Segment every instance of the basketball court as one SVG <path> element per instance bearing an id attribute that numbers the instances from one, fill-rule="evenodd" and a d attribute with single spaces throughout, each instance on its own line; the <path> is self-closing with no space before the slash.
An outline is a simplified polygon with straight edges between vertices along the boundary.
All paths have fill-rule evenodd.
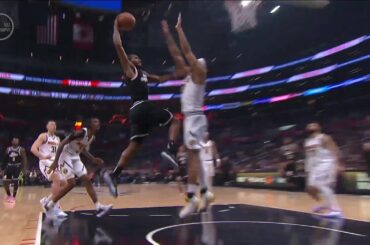
<path id="1" fill-rule="evenodd" d="M 4 242 L 0 244 L 155 244 L 370 244 L 370 198 L 366 196 L 339 195 L 339 200 L 344 210 L 345 219 L 323 219 L 308 213 L 313 203 L 305 193 L 237 188 L 216 187 L 215 191 L 217 198 L 215 203 L 208 212 L 194 215 L 181 221 L 178 217 L 178 212 L 183 204 L 180 193 L 175 185 L 147 184 L 140 185 L 123 185 L 119 186 L 120 196 L 116 199 L 112 199 L 105 187 L 98 188 L 98 194 L 103 203 L 114 203 L 114 210 L 107 216 L 99 219 L 94 216 L 94 208 L 83 188 L 78 188 L 64 198 L 61 203 L 64 210 L 68 211 L 69 217 L 64 220 L 53 221 L 47 219 L 41 213 L 40 199 L 48 193 L 49 189 L 41 187 L 25 187 L 21 189 L 17 202 L 14 206 L 7 206 L 1 203 L 0 234 Z"/>

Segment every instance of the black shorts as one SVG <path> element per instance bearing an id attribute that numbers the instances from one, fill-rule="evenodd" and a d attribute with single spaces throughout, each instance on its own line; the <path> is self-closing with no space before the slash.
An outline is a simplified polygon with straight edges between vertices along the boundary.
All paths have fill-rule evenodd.
<path id="1" fill-rule="evenodd" d="M 134 104 L 130 109 L 129 115 L 130 123 L 130 140 L 135 140 L 133 141 L 141 142 L 145 137 L 149 135 L 150 130 L 155 127 L 161 127 L 166 126 L 172 121 L 173 115 L 169 110 L 156 107 L 154 103 L 150 101 L 139 101 L 134 103 Z"/>
<path id="2" fill-rule="evenodd" d="M 19 176 L 21 171 L 21 166 L 19 165 L 8 165 L 5 170 L 4 173 L 6 181 L 7 180 L 14 180 L 18 179 Z"/>

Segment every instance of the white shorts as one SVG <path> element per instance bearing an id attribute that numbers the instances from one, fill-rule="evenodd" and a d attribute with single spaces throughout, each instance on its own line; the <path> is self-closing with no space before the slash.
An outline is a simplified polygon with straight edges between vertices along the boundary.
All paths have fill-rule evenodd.
<path id="1" fill-rule="evenodd" d="M 53 162 L 54 161 L 50 159 L 46 159 L 44 160 L 40 160 L 39 163 L 39 168 L 41 172 L 45 177 L 48 181 L 51 181 L 51 177 L 53 174 L 53 173 L 49 174 L 48 175 L 48 171 Z M 64 178 L 60 173 L 59 167 L 54 171 L 54 174 L 59 174 L 59 179 L 64 179 Z"/>
<path id="2" fill-rule="evenodd" d="M 184 143 L 188 149 L 197 150 L 201 149 L 203 144 L 205 135 L 208 131 L 208 124 L 206 116 L 203 114 L 197 114 L 195 115 L 185 116 L 184 123 Z"/>
<path id="3" fill-rule="evenodd" d="M 74 178 L 76 176 L 79 178 L 87 174 L 87 172 L 86 168 L 82 162 L 79 155 L 75 155 L 71 156 L 70 154 L 63 152 L 60 157 L 59 160 L 60 171 L 66 180 Z"/>
<path id="4" fill-rule="evenodd" d="M 203 167 L 207 175 L 211 177 L 215 176 L 215 172 L 214 161 L 212 160 L 204 160 L 206 161 L 202 161 Z"/>
<path id="5" fill-rule="evenodd" d="M 333 161 L 322 161 L 322 162 L 312 167 L 308 173 L 307 185 L 310 186 L 316 187 L 327 186 L 331 186 L 336 183 L 336 169 L 335 162 Z"/>

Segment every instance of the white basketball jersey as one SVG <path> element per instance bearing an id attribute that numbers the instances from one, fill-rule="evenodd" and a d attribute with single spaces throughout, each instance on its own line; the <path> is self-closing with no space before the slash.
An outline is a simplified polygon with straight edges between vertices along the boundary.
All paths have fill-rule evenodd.
<path id="1" fill-rule="evenodd" d="M 86 128 L 81 129 L 85 132 L 84 136 L 82 138 L 76 139 L 64 146 L 64 151 L 68 152 L 70 155 L 77 156 L 81 153 L 84 149 L 89 150 L 90 145 L 94 139 L 94 136 L 89 139 L 88 137 L 87 128 Z"/>
<path id="2" fill-rule="evenodd" d="M 47 156 L 51 156 L 51 160 L 53 160 L 55 156 L 56 152 L 60 142 L 60 138 L 58 137 L 59 136 L 46 134 L 47 138 L 45 142 L 39 147 L 39 151 L 42 155 Z"/>
<path id="3" fill-rule="evenodd" d="M 204 98 L 206 83 L 201 84 L 197 84 L 193 82 L 191 75 L 188 75 L 185 79 L 185 83 L 181 97 L 181 102 L 182 112 L 184 113 L 189 112 L 193 112 L 202 111 L 203 109 L 204 102 Z"/>
<path id="4" fill-rule="evenodd" d="M 335 158 L 330 151 L 323 146 L 323 140 L 324 134 L 318 134 L 317 136 L 309 138 L 307 138 L 304 145 L 306 154 L 306 159 L 310 165 L 315 165 L 323 162 L 330 161 L 334 161 Z"/>
<path id="5" fill-rule="evenodd" d="M 204 144 L 200 151 L 200 159 L 203 161 L 213 161 L 213 141 L 209 140 L 208 142 Z"/>

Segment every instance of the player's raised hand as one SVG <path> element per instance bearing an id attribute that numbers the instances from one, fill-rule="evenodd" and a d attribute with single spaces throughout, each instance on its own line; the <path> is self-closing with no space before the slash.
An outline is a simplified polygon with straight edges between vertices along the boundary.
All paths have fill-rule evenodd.
<path id="1" fill-rule="evenodd" d="M 178 29 L 182 28 L 182 18 L 181 11 L 178 16 L 177 24 L 176 24 L 175 28 Z"/>

